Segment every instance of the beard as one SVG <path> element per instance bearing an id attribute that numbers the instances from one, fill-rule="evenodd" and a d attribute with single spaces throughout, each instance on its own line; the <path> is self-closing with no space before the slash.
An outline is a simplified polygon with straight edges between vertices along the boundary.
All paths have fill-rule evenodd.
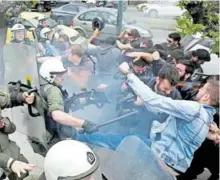
<path id="1" fill-rule="evenodd" d="M 180 81 L 185 81 L 185 76 L 181 76 L 180 79 Z"/>
<path id="2" fill-rule="evenodd" d="M 158 83 L 156 86 L 155 84 L 155 88 L 154 88 L 156 93 L 163 96 L 167 96 L 166 95 L 164 92 L 160 90 L 159 85 Z"/>

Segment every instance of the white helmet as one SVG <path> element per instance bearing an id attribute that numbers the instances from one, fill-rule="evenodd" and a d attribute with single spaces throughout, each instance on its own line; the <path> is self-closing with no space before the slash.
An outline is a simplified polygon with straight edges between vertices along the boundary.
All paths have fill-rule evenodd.
<path id="1" fill-rule="evenodd" d="M 48 152 L 45 158 L 44 166 L 44 170 L 45 174 L 47 180 L 52 180 L 69 179 L 74 180 L 83 179 L 87 177 L 94 177 L 99 167 L 99 160 L 97 157 L 89 147 L 83 143 L 78 141 L 72 140 L 65 140 L 58 143 L 51 147 L 51 148 Z"/>
<path id="2" fill-rule="evenodd" d="M 49 19 L 49 17 L 43 16 L 42 16 L 37 19 L 39 22 L 42 21 L 47 21 L 45 20 Z"/>
<path id="3" fill-rule="evenodd" d="M 13 25 L 13 26 L 11 30 L 12 32 L 17 31 L 24 30 L 25 32 L 25 27 L 21 24 L 17 24 Z"/>
<path id="4" fill-rule="evenodd" d="M 47 34 L 50 32 L 52 32 L 52 30 L 50 28 L 46 27 L 44 28 L 40 31 L 40 37 L 44 39 L 47 39 L 48 38 Z"/>
<path id="5" fill-rule="evenodd" d="M 57 74 L 66 72 L 68 70 L 64 68 L 63 64 L 60 60 L 56 59 L 52 59 L 54 60 L 48 60 L 44 62 L 43 63 L 40 67 L 39 73 L 41 77 L 48 81 L 48 82 L 53 83 L 57 75 Z"/>

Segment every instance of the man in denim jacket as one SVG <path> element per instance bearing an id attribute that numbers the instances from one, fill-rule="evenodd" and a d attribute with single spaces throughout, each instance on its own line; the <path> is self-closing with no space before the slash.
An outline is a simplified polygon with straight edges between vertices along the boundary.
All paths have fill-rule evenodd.
<path id="1" fill-rule="evenodd" d="M 120 67 L 120 69 L 123 73 L 127 75 L 128 83 L 129 85 L 134 91 L 144 102 L 146 108 L 150 108 L 162 113 L 168 114 L 169 115 L 166 121 L 166 125 L 161 133 L 161 137 L 159 140 L 148 143 L 150 141 L 142 136 L 141 138 L 144 142 L 151 146 L 152 151 L 164 161 L 168 166 L 172 167 L 175 171 L 180 172 L 185 172 L 190 165 L 193 157 L 194 152 L 199 148 L 207 136 L 209 131 L 210 126 L 213 120 L 213 116 L 215 113 L 215 108 L 212 106 L 218 106 L 219 102 L 219 82 L 212 80 L 205 84 L 200 90 L 196 97 L 197 103 L 196 101 L 174 100 L 170 98 L 159 95 L 154 92 L 134 75 L 135 74 L 130 73 L 129 65 L 127 63 L 123 63 Z M 125 136 L 115 135 L 110 135 L 106 134 L 108 135 L 99 136 L 99 140 L 107 144 L 114 139 L 114 143 L 119 145 L 121 141 Z M 82 141 L 86 139 L 81 138 Z"/>
<path id="2" fill-rule="evenodd" d="M 157 141 L 152 142 L 151 148 L 166 164 L 170 166 L 174 169 L 181 172 L 185 172 L 189 166 L 192 160 L 194 152 L 198 149 L 207 136 L 211 123 L 213 120 L 213 116 L 215 113 L 215 108 L 211 106 L 218 106 L 219 102 L 219 82 L 217 81 L 211 80 L 204 85 L 200 90 L 196 97 L 197 102 L 193 101 L 173 100 L 170 98 L 158 95 L 136 77 L 136 76 L 129 72 L 129 68 L 128 64 L 124 63 L 120 66 L 121 71 L 127 75 L 129 85 L 135 92 L 144 102 L 146 107 L 148 106 L 164 113 L 169 114 L 167 121 L 168 121 L 167 125 L 161 133 L 161 139 Z"/>

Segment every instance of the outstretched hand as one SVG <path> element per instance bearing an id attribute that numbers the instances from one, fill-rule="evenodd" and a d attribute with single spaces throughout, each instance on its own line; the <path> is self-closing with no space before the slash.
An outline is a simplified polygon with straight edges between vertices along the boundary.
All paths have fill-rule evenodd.
<path id="1" fill-rule="evenodd" d="M 11 170 L 19 176 L 17 177 L 21 177 L 21 173 L 25 173 L 24 174 L 28 171 L 28 172 L 34 169 L 35 167 L 35 165 L 33 164 L 29 164 L 19 161 L 14 161 L 12 165 L 11 166 Z"/>

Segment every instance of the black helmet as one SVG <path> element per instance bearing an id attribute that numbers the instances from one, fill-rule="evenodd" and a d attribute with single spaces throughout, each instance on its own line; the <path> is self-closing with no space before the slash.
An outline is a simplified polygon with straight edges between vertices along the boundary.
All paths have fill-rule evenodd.
<path id="1" fill-rule="evenodd" d="M 92 26 L 93 30 L 97 29 L 98 28 L 100 32 L 103 28 L 104 30 L 105 23 L 105 19 L 101 17 L 97 17 L 95 18 L 94 18 L 92 22 Z"/>

